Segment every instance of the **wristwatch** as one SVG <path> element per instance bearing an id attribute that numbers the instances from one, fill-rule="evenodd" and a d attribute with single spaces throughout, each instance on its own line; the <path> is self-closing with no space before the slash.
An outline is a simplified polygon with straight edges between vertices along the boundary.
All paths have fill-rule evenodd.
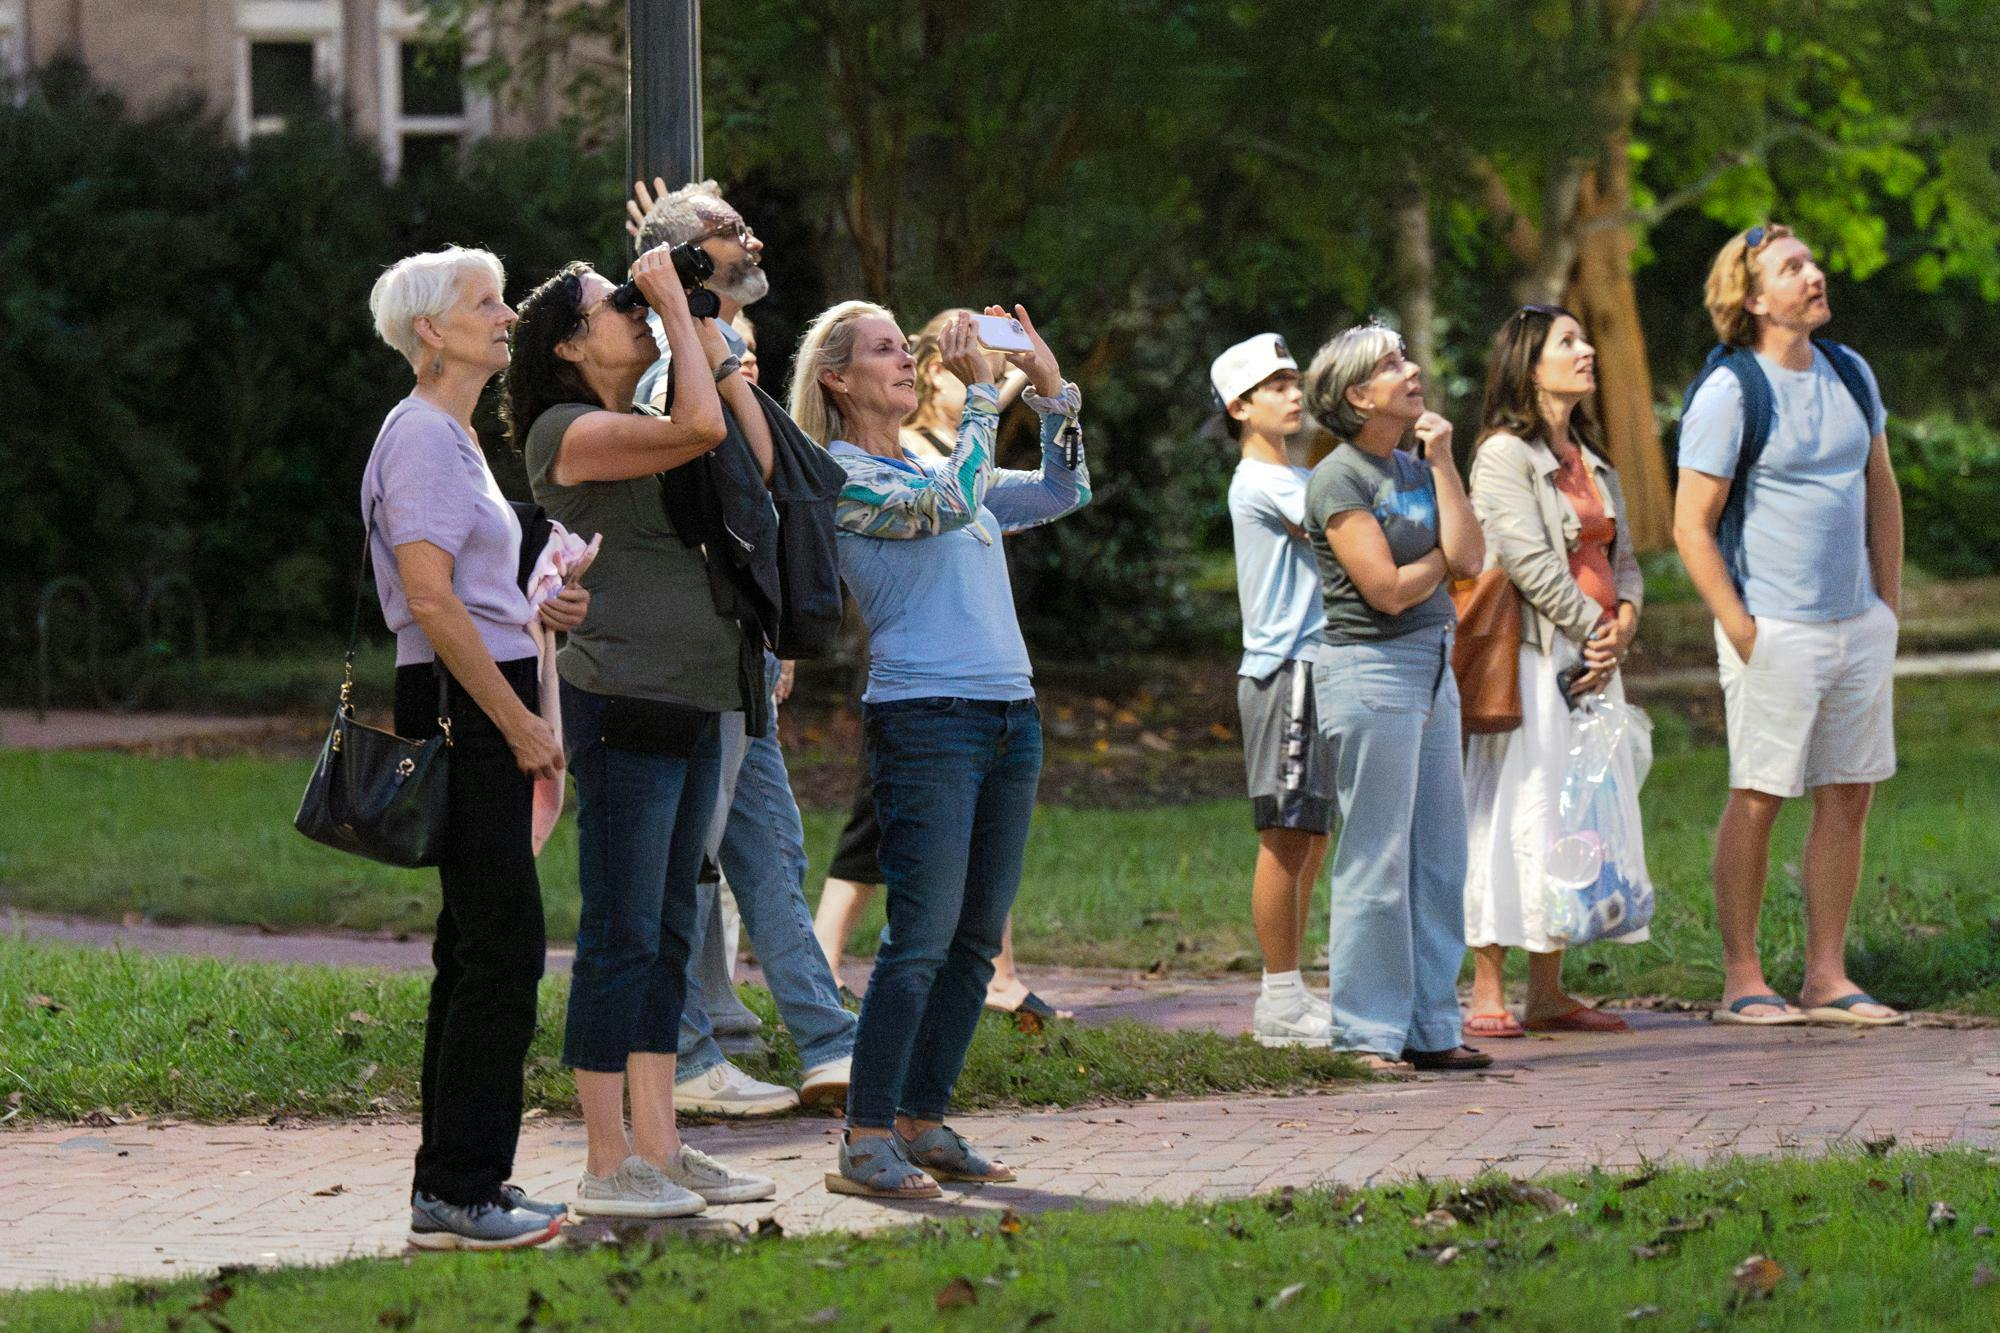
<path id="1" fill-rule="evenodd" d="M 741 370 L 742 364 L 741 359 L 733 354 L 728 356 L 715 367 L 713 374 L 714 379 L 718 384 L 729 376 Z"/>

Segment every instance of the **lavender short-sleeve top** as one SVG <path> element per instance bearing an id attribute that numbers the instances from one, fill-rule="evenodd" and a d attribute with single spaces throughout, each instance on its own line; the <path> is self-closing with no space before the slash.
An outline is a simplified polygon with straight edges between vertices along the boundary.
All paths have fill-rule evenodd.
<path id="1" fill-rule="evenodd" d="M 474 439 L 453 416 L 413 395 L 390 410 L 361 478 L 361 505 L 364 524 L 374 520 L 370 551 L 384 620 L 397 637 L 397 665 L 434 661 L 435 651 L 409 609 L 394 552 L 397 546 L 419 541 L 429 542 L 453 556 L 452 590 L 469 612 L 496 663 L 535 656 L 536 646 L 527 626 L 534 614 L 518 584 L 521 526 Z"/>

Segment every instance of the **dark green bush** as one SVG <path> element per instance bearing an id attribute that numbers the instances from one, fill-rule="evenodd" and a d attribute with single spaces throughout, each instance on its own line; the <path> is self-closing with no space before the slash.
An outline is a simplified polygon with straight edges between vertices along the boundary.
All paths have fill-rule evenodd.
<path id="1" fill-rule="evenodd" d="M 1946 577 L 2000 574 L 2000 433 L 1982 423 L 1935 414 L 1911 421 L 1890 418 L 1890 446 L 1904 502 L 1906 529 L 1905 548 L 1908 559 L 1931 573 Z"/>

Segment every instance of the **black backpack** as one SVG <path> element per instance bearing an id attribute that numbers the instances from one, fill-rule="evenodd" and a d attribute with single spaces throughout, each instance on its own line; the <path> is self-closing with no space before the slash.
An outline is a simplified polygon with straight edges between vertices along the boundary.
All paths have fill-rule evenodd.
<path id="1" fill-rule="evenodd" d="M 1702 384 L 1717 370 L 1728 369 L 1737 379 L 1743 396 L 1744 432 L 1732 484 L 1716 528 L 1716 539 L 1739 595 L 1743 592 L 1745 577 L 1742 543 L 1748 479 L 1769 438 L 1775 415 L 1775 396 L 1752 348 L 1719 344 L 1710 351 L 1700 371 L 1686 388 L 1682 406 L 1682 421 Z M 1872 436 L 1877 412 L 1875 397 L 1859 354 L 1832 340 L 1814 339 L 1813 344 L 1826 358 L 1862 412 L 1864 426 Z"/>

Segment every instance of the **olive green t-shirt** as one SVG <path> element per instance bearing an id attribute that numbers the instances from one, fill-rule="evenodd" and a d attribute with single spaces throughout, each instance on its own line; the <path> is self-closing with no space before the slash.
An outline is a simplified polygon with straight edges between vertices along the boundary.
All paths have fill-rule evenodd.
<path id="1" fill-rule="evenodd" d="M 546 409 L 532 424 L 523 449 L 534 498 L 551 517 L 582 538 L 602 533 L 602 549 L 581 580 L 592 596 L 587 618 L 558 655 L 559 674 L 569 684 L 595 693 L 671 701 L 718 713 L 744 707 L 737 676 L 742 633 L 735 621 L 716 612 L 702 550 L 682 543 L 666 516 L 656 473 L 629 480 L 556 484 L 550 474 L 565 431 L 580 417 L 601 408 L 576 402 Z"/>

